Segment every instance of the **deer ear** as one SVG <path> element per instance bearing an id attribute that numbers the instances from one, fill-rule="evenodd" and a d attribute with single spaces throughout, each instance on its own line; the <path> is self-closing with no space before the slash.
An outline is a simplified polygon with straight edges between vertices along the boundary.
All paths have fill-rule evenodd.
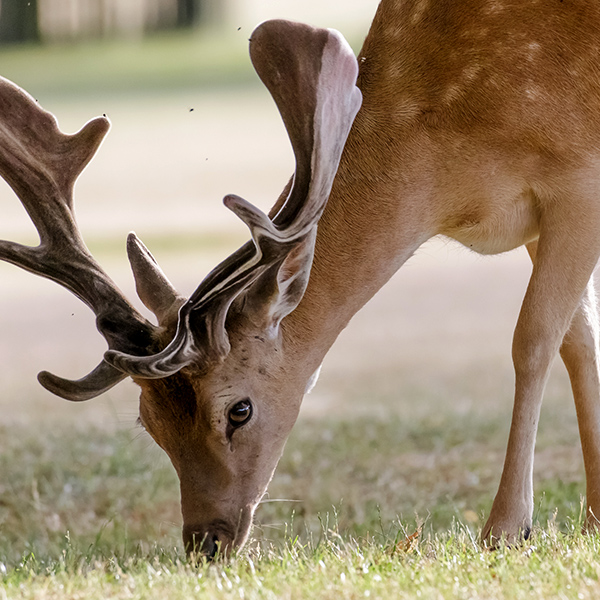
<path id="1" fill-rule="evenodd" d="M 309 279 L 314 253 L 314 245 L 316 234 L 316 229 L 301 242 L 297 244 L 288 252 L 283 260 L 274 265 L 255 281 L 253 285 L 242 293 L 235 302 L 233 310 L 244 312 L 255 326 L 265 330 L 272 330 L 277 328 L 282 319 L 293 311 L 298 305 L 304 295 Z"/>

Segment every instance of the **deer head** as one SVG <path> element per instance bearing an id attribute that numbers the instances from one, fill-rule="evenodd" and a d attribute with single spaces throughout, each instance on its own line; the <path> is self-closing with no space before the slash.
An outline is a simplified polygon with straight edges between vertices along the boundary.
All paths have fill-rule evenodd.
<path id="1" fill-rule="evenodd" d="M 86 249 L 74 219 L 72 194 L 75 180 L 94 154 L 110 126 L 106 118 L 93 119 L 76 135 L 65 135 L 57 128 L 56 120 L 23 91 L 6 80 L 0 80 L 0 172 L 20 198 L 38 230 L 41 244 L 34 248 L 1 240 L 0 258 L 62 284 L 90 306 L 97 316 L 97 327 L 110 346 L 99 366 L 81 380 L 69 381 L 46 372 L 39 373 L 40 383 L 53 393 L 74 402 L 96 397 L 129 375 L 140 387 L 140 422 L 171 459 L 181 482 L 184 545 L 212 557 L 220 546 L 224 553 L 246 541 L 255 508 L 266 490 L 296 417 L 311 372 L 291 363 L 280 325 L 302 299 L 310 273 L 318 221 L 326 204 L 349 130 L 362 100 L 355 85 L 358 69 L 356 59 L 340 33 L 282 21 L 268 21 L 257 28 L 251 36 L 251 61 L 276 102 L 288 132 L 296 160 L 295 173 L 271 218 L 238 196 L 228 195 L 223 203 L 247 224 L 253 238 L 215 268 L 187 300 L 172 287 L 146 247 L 131 233 L 127 247 L 139 297 L 157 319 L 157 325 L 150 323 L 132 307 Z"/>

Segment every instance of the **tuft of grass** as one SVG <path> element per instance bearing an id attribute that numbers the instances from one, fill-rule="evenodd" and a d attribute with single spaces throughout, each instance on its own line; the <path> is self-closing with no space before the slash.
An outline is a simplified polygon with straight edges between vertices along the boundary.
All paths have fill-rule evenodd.
<path id="1" fill-rule="evenodd" d="M 403 531 L 382 541 L 360 540 L 325 529 L 319 543 L 303 543 L 296 538 L 289 538 L 282 544 L 263 547 L 254 545 L 225 562 L 195 564 L 176 552 L 155 548 L 148 553 L 135 552 L 127 556 L 116 554 L 110 557 L 80 551 L 68 538 L 63 541 L 61 556 L 53 561 L 42 560 L 31 553 L 23 556 L 18 565 L 10 568 L 0 568 L 0 588 L 5 598 L 85 598 L 90 600 L 112 598 L 190 598 L 299 599 L 308 598 L 337 599 L 380 598 L 539 598 L 584 599 L 597 597 L 600 592 L 598 551 L 600 547 L 600 538 L 596 535 L 585 536 L 575 531 L 564 535 L 552 528 L 517 547 L 488 551 L 477 544 L 468 531 L 458 525 L 445 534 L 423 537 L 408 544 Z"/>

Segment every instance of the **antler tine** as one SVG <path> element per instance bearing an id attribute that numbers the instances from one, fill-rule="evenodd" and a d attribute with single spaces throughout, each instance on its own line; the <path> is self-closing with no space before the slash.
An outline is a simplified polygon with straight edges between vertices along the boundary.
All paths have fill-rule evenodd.
<path id="1" fill-rule="evenodd" d="M 225 321 L 228 309 L 237 295 L 260 277 L 266 269 L 273 266 L 278 256 L 281 261 L 286 257 L 285 247 L 290 243 L 283 232 L 277 230 L 267 215 L 240 197 L 230 195 L 224 198 L 224 204 L 239 216 L 250 228 L 254 240 L 244 245 L 209 273 L 184 305 L 180 309 L 176 334 L 170 344 L 160 353 L 145 357 L 131 356 L 119 351 L 107 351 L 104 359 L 128 375 L 146 378 L 161 378 L 175 373 L 192 362 L 206 363 L 220 359 L 228 354 L 230 346 L 225 329 Z M 196 344 L 197 331 L 202 328 L 205 336 Z"/>
<path id="2" fill-rule="evenodd" d="M 68 135 L 61 132 L 53 115 L 43 110 L 34 99 L 8 80 L 0 78 L 0 114 L 4 116 L 0 121 L 0 173 L 17 194 L 39 233 L 40 243 L 38 247 L 30 247 L 8 241 L 0 241 L 0 258 L 32 272 L 53 280 L 70 290 L 89 306 L 96 315 L 98 328 L 110 346 L 136 353 L 144 352 L 151 344 L 153 328 L 129 303 L 91 255 L 81 237 L 73 212 L 73 189 L 76 179 L 94 155 L 110 126 L 109 120 L 102 116 L 89 122 L 76 134 Z M 123 379 L 124 375 L 106 363 L 102 363 L 87 376 L 75 382 L 59 378 L 48 373 L 39 374 L 41 383 L 56 394 L 71 400 L 84 400 L 99 394 Z"/>
<path id="3" fill-rule="evenodd" d="M 253 267 L 258 267 L 259 254 L 253 242 L 248 242 L 209 273 L 185 304 L 180 308 L 176 333 L 172 341 L 160 352 L 151 356 L 136 356 L 111 349 L 105 353 L 105 360 L 121 371 L 133 377 L 150 378 L 161 378 L 172 375 L 193 362 L 203 365 L 220 360 L 228 354 L 230 346 L 224 326 L 228 308 L 237 295 L 250 283 L 256 279 L 262 271 Z M 196 343 L 199 330 L 205 335 Z M 218 311 L 213 310 L 215 306 L 219 307 Z"/>
<path id="4" fill-rule="evenodd" d="M 224 204 L 248 225 L 253 239 L 224 261 L 208 275 L 180 310 L 177 332 L 171 343 L 160 353 L 147 357 L 136 357 L 112 350 L 105 354 L 105 360 L 132 376 L 157 378 L 172 374 L 193 362 L 200 364 L 223 359 L 230 349 L 225 323 L 231 303 L 243 292 L 247 293 L 266 271 L 277 272 L 293 249 L 306 242 L 305 259 L 296 261 L 302 270 L 301 276 L 293 275 L 290 279 L 299 279 L 300 285 L 292 286 L 278 280 L 272 289 L 278 288 L 281 297 L 269 308 L 270 324 L 276 324 L 294 308 L 304 292 L 311 264 L 316 226 L 326 204 L 346 139 L 362 98 L 355 85 L 358 72 L 356 60 L 346 41 L 339 33 L 284 21 L 268 21 L 257 28 L 251 37 L 250 52 L 255 69 L 275 100 L 287 129 L 296 159 L 296 168 L 292 187 L 284 205 L 272 220 L 260 210 L 238 196 L 230 195 L 224 198 Z"/>
<path id="5" fill-rule="evenodd" d="M 53 394 L 71 401 L 85 401 L 94 398 L 108 390 L 121 381 L 125 379 L 127 375 L 117 370 L 106 362 L 102 361 L 94 370 L 84 377 L 74 381 L 62 378 L 45 371 L 38 373 L 38 380 L 41 385 Z"/>

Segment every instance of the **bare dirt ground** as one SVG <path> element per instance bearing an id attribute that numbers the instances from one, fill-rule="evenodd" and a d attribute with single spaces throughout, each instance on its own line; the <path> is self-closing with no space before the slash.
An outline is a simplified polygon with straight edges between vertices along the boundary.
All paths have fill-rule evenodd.
<path id="1" fill-rule="evenodd" d="M 223 237 L 224 242 L 199 248 L 182 244 L 156 250 L 157 257 L 178 288 L 189 294 L 209 270 L 247 236 L 244 227 L 219 202 L 224 193 L 237 192 L 266 210 L 273 203 L 293 168 L 291 152 L 277 113 L 266 93 L 258 90 L 242 95 L 237 92 L 210 93 L 129 99 L 99 98 L 75 105 L 50 99 L 46 106 L 57 114 L 63 130 L 74 131 L 95 114 L 108 113 L 114 126 L 91 166 L 83 174 L 76 190 L 76 210 L 86 237 L 98 246 L 98 257 L 118 283 L 133 297 L 133 286 L 125 258 L 124 239 L 132 228 L 144 239 Z M 451 242 L 435 240 L 427 244 L 355 318 L 326 359 L 320 383 L 305 402 L 303 415 L 340 414 L 395 410 L 410 416 L 438 405 L 447 410 L 483 410 L 492 405 L 510 413 L 512 370 L 510 363 L 510 339 L 531 266 L 524 252 L 518 251 L 499 257 L 479 257 Z M 2 263 L 0 269 L 0 421 L 51 419 L 131 425 L 136 415 L 136 391 L 131 383 L 123 383 L 100 399 L 76 407 L 55 398 L 39 387 L 34 376 L 42 368 L 78 378 L 94 366 L 105 347 L 86 308 L 57 286 Z M 1 212 L 0 237 L 25 241 L 34 239 L 28 220 L 8 187 L 0 188 Z"/>

